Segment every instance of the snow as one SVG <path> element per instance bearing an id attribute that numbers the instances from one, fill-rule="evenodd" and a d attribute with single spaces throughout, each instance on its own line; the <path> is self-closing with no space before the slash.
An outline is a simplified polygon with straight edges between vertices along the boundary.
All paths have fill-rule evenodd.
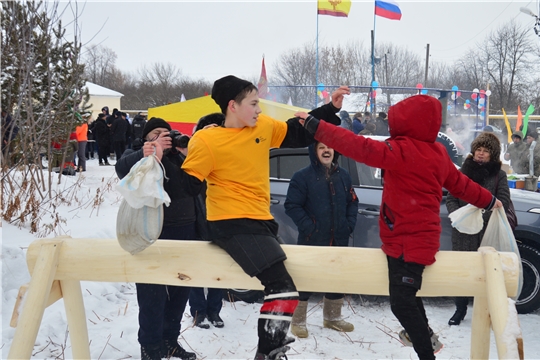
<path id="1" fill-rule="evenodd" d="M 417 359 L 413 348 L 403 346 L 398 340 L 398 333 L 402 328 L 391 311 L 386 297 L 347 295 L 343 313 L 344 318 L 355 326 L 355 331 L 348 333 L 341 333 L 322 327 L 322 296 L 316 294 L 309 300 L 307 324 L 310 334 L 307 339 L 296 339 L 287 355 L 290 359 Z M 85 307 L 92 359 L 140 359 L 140 352 L 137 336 L 138 329 L 136 292 L 134 283 L 81 282 Z M 88 160 L 87 171 L 74 177 L 63 177 L 62 188 L 72 188 L 78 178 L 81 183 L 75 204 L 58 206 L 57 212 L 66 220 L 62 225 L 63 233 L 76 238 L 115 238 L 116 215 L 120 204 L 120 195 L 113 190 L 116 179 L 113 166 L 98 166 L 97 160 Z M 255 354 L 257 341 L 256 328 L 260 304 L 233 303 L 225 302 L 221 315 L 225 323 L 225 328 L 202 329 L 192 326 L 192 319 L 187 308 L 182 323 L 181 345 L 189 351 L 195 351 L 199 359 L 252 359 Z M 9 326 L 19 287 L 30 280 L 25 258 L 26 248 L 37 238 L 25 228 L 20 229 L 4 222 L 2 229 L 2 358 L 7 358 L 15 330 Z M 448 298 L 426 298 L 425 303 L 430 325 L 438 335 L 445 348 L 436 356 L 440 359 L 468 359 L 470 355 L 472 304 L 462 325 L 450 327 L 447 323 L 454 311 L 453 301 Z M 46 309 L 32 354 L 32 359 L 73 359 L 63 301 L 61 300 Z M 537 334 L 540 327 L 540 312 L 517 316 L 510 321 L 506 330 L 513 335 L 519 332 L 519 324 L 523 335 L 525 359 L 540 359 L 540 344 L 537 340 Z M 491 334 L 490 358 L 498 359 L 495 340 Z"/>
<path id="2" fill-rule="evenodd" d="M 87 87 L 90 95 L 100 96 L 115 97 L 120 97 L 124 96 L 123 94 L 113 90 L 104 87 L 90 82 L 86 82 L 84 87 Z"/>

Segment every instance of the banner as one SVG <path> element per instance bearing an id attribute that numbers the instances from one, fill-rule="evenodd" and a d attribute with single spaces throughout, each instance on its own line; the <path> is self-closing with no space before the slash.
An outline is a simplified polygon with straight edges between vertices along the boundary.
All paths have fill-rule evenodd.
<path id="1" fill-rule="evenodd" d="M 502 110 L 504 118 L 505 123 L 507 128 L 508 136 L 508 142 L 509 144 L 512 143 L 512 132 L 510 124 L 504 109 L 503 107 Z"/>
<path id="2" fill-rule="evenodd" d="M 318 15 L 327 15 L 341 17 L 347 17 L 351 7 L 351 0 L 318 0 Z"/>

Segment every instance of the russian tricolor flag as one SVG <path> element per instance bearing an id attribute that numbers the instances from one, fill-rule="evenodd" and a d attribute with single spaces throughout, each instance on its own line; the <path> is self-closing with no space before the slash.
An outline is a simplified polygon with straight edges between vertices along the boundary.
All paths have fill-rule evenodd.
<path id="1" fill-rule="evenodd" d="M 391 0 L 385 0 L 383 1 L 379 0 L 375 0 L 375 15 L 379 16 L 393 20 L 400 20 L 402 15 L 399 6 L 395 1 Z"/>

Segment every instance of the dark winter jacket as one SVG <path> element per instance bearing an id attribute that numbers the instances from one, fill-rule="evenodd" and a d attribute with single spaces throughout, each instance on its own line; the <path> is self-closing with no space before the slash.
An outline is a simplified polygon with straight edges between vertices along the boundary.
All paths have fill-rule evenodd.
<path id="1" fill-rule="evenodd" d="M 519 158 L 518 163 L 518 168 L 521 169 L 521 173 L 525 174 L 529 174 L 530 164 L 530 150 L 531 144 L 526 144 L 524 149 Z M 537 142 L 533 151 L 533 166 L 534 176 L 540 176 L 540 142 Z"/>
<path id="2" fill-rule="evenodd" d="M 352 126 L 352 130 L 354 134 L 359 134 L 365 128 L 364 124 L 362 124 L 361 120 L 357 118 L 354 118 L 353 121 Z"/>
<path id="3" fill-rule="evenodd" d="M 95 121 L 89 124 L 88 125 L 87 137 L 88 141 L 95 140 L 94 133 Z"/>
<path id="4" fill-rule="evenodd" d="M 435 141 L 442 122 L 442 107 L 438 100 L 427 95 L 415 95 L 400 102 L 390 108 L 388 113 L 390 133 L 390 138 L 382 142 L 356 135 L 323 121 L 319 123 L 315 134 L 315 138 L 338 151 L 343 155 L 373 167 L 384 169 L 384 185 L 379 219 L 380 235 L 383 244 L 381 249 L 389 256 L 395 258 L 403 257 L 406 262 L 412 262 L 424 265 L 430 265 L 435 262 L 435 255 L 438 251 L 441 231 L 440 210 L 443 187 L 455 195 L 481 208 L 491 209 L 496 200 L 491 193 L 469 179 L 456 168 L 450 159 L 444 146 Z M 308 122 L 308 129 L 313 130 Z"/>
<path id="5" fill-rule="evenodd" d="M 499 160 L 481 164 L 474 161 L 471 154 L 465 160 L 460 170 L 472 180 L 491 192 L 495 197 L 501 201 L 505 209 L 508 209 L 510 202 L 510 193 L 506 173 L 501 168 L 501 163 Z M 452 250 L 457 251 L 476 251 L 479 247 L 492 211 L 485 211 L 483 215 L 484 225 L 482 230 L 477 234 L 467 234 L 461 233 L 453 227 L 452 231 Z M 447 195 L 446 205 L 449 214 L 468 204 L 467 202 L 455 197 L 451 194 Z"/>
<path id="6" fill-rule="evenodd" d="M 133 139 L 138 139 L 142 138 L 143 130 L 146 122 L 144 118 L 145 117 L 139 116 L 141 115 L 136 115 L 133 120 L 132 125 L 131 123 Z"/>
<path id="7" fill-rule="evenodd" d="M 334 152 L 334 159 L 330 169 L 323 166 L 317 157 L 314 143 L 309 148 L 311 165 L 296 172 L 292 177 L 284 206 L 287 214 L 298 227 L 298 245 L 330 246 L 348 246 L 350 236 L 353 232 L 357 218 L 358 200 L 352 187 L 352 180 L 347 171 L 337 165 L 338 152 Z"/>
<path id="8" fill-rule="evenodd" d="M 110 129 L 104 119 L 97 119 L 94 123 L 93 131 L 94 135 L 99 147 L 103 147 L 111 145 L 110 144 Z"/>
<path id="9" fill-rule="evenodd" d="M 113 121 L 111 128 L 112 138 L 113 141 L 126 141 L 127 134 L 129 133 L 129 123 L 124 119 L 120 116 Z"/>
<path id="10" fill-rule="evenodd" d="M 376 128 L 374 132 L 374 135 L 383 136 L 389 136 L 388 124 L 388 120 L 381 118 L 383 117 L 377 117 L 375 121 L 375 124 Z"/>
<path id="11" fill-rule="evenodd" d="M 204 214 L 204 210 L 198 211 L 196 208 L 197 203 L 196 198 L 188 194 L 185 190 L 180 179 L 181 166 L 185 158 L 179 153 L 172 150 L 163 156 L 161 162 L 165 170 L 164 189 L 171 198 L 171 202 L 169 206 L 164 206 L 164 226 L 183 226 L 202 219 L 197 219 L 197 213 Z M 136 149 L 127 149 L 115 165 L 115 169 L 118 176 L 121 179 L 126 176 L 134 165 L 143 158 L 143 151 L 139 144 Z M 206 221 L 206 218 L 201 220 Z"/>

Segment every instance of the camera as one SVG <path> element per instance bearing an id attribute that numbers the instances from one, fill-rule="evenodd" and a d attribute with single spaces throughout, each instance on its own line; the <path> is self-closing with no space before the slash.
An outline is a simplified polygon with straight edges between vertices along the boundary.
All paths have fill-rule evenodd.
<path id="1" fill-rule="evenodd" d="M 173 147 L 186 148 L 190 139 L 190 137 L 181 133 L 177 130 L 172 129 L 169 133 L 169 137 L 171 137 L 172 141 L 172 145 Z"/>

